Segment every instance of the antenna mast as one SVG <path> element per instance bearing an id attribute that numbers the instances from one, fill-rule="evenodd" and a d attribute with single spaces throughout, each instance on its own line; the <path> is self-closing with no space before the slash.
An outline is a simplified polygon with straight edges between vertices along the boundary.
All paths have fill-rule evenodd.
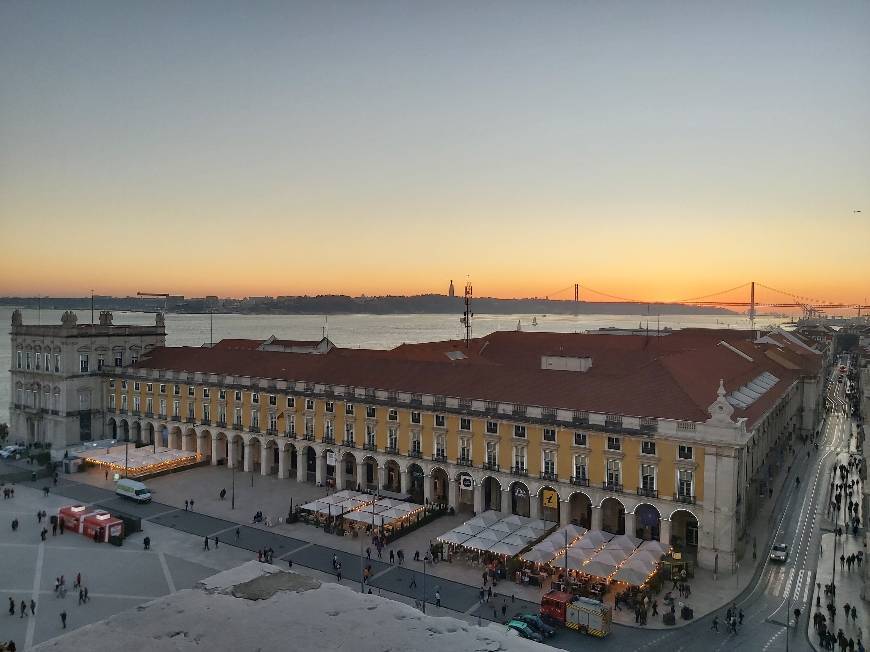
<path id="1" fill-rule="evenodd" d="M 464 292 L 464 298 L 465 308 L 461 322 L 465 329 L 465 342 L 466 348 L 470 348 L 470 342 L 472 330 L 471 320 L 474 316 L 470 309 L 470 305 L 472 296 L 472 286 L 470 281 L 467 281 Z"/>

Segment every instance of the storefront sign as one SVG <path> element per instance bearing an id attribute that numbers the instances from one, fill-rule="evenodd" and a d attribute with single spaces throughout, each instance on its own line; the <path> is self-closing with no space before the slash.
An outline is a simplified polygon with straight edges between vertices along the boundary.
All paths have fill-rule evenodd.
<path id="1" fill-rule="evenodd" d="M 544 508 L 549 509 L 558 509 L 558 496 L 557 492 L 551 489 L 544 489 L 541 494 L 542 498 L 542 504 Z"/>
<path id="2" fill-rule="evenodd" d="M 469 476 L 466 475 L 461 477 L 460 481 L 462 490 L 463 489 L 469 490 L 473 489 L 473 479 Z"/>
<path id="3" fill-rule="evenodd" d="M 528 493 L 526 489 L 522 487 L 518 486 L 514 488 L 514 495 L 517 497 L 527 497 Z"/>
<path id="4" fill-rule="evenodd" d="M 334 452 L 332 451 L 327 451 L 326 457 L 327 465 L 330 466 L 335 466 L 336 457 Z"/>

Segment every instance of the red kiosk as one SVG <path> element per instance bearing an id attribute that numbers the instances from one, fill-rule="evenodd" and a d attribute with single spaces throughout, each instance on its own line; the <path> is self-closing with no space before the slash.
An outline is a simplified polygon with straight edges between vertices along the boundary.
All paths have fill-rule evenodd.
<path id="1" fill-rule="evenodd" d="M 99 542 L 109 542 L 110 537 L 116 536 L 120 537 L 123 536 L 123 521 L 111 515 L 110 513 L 103 510 L 98 510 L 86 515 L 83 520 L 83 528 L 82 533 L 87 537 Z"/>
<path id="2" fill-rule="evenodd" d="M 84 505 L 73 505 L 61 507 L 58 511 L 58 518 L 63 521 L 63 526 L 66 530 L 79 533 L 83 532 L 84 518 L 93 512 L 91 508 Z"/>

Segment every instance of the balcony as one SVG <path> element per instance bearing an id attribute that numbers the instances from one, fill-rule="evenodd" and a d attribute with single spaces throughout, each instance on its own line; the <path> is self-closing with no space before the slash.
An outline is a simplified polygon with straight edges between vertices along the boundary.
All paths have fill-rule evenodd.
<path id="1" fill-rule="evenodd" d="M 181 418 L 180 415 L 174 415 L 171 417 L 171 421 L 176 422 L 181 422 Z"/>
<path id="2" fill-rule="evenodd" d="M 138 417 L 141 416 L 141 411 L 135 409 L 131 411 L 131 415 L 134 416 Z"/>
<path id="3" fill-rule="evenodd" d="M 679 493 L 681 494 L 673 494 L 673 501 L 686 504 L 696 504 L 696 497 L 693 495 L 685 494 Z"/>
<path id="4" fill-rule="evenodd" d="M 144 415 L 147 418 L 153 418 L 154 416 L 154 415 L 153 411 L 146 411 Z"/>
<path id="5" fill-rule="evenodd" d="M 654 498 L 658 498 L 658 490 L 649 488 L 638 487 L 636 490 L 637 495 L 647 497 Z"/>
<path id="6" fill-rule="evenodd" d="M 473 466 L 473 463 L 470 457 L 461 457 L 457 459 L 457 465 L 471 467 Z"/>
<path id="7" fill-rule="evenodd" d="M 605 432 L 618 432 L 623 429 L 622 421 L 614 421 L 606 420 L 604 426 Z"/>
<path id="8" fill-rule="evenodd" d="M 186 419 L 186 423 L 191 424 L 195 424 L 196 422 L 196 418 L 193 416 L 188 416 Z"/>
<path id="9" fill-rule="evenodd" d="M 295 432 L 289 432 L 289 431 L 284 433 L 284 437 L 295 440 L 297 436 Z"/>
<path id="10" fill-rule="evenodd" d="M 260 433 L 260 427 L 255 425 L 253 425 L 249 427 L 249 431 L 253 433 Z"/>
<path id="11" fill-rule="evenodd" d="M 162 413 L 158 415 L 158 418 L 161 419 L 165 420 L 167 418 L 165 413 Z"/>
<path id="12" fill-rule="evenodd" d="M 495 462 L 484 462 L 481 467 L 483 470 L 496 471 L 496 472 L 500 471 L 500 465 Z"/>
<path id="13" fill-rule="evenodd" d="M 542 471 L 540 474 L 540 479 L 545 480 L 554 481 L 558 481 L 558 477 L 556 472 Z"/>
<path id="14" fill-rule="evenodd" d="M 447 458 L 446 454 L 441 453 L 437 453 L 432 455 L 432 461 L 439 462 L 446 462 Z"/>
<path id="15" fill-rule="evenodd" d="M 602 489 L 608 491 L 619 493 L 623 493 L 623 485 L 621 484 L 604 481 L 602 484 Z"/>
<path id="16" fill-rule="evenodd" d="M 241 423 L 236 423 L 232 424 L 232 429 L 236 431 L 240 431 L 244 428 L 243 427 Z"/>
<path id="17" fill-rule="evenodd" d="M 571 484 L 584 487 L 589 487 L 589 481 L 588 477 L 578 476 L 571 476 Z"/>
<path id="18" fill-rule="evenodd" d="M 335 439 L 334 435 L 324 434 L 322 440 L 323 443 L 331 444 L 335 444 Z"/>
<path id="19" fill-rule="evenodd" d="M 60 414 L 59 410 L 53 409 L 51 411 L 50 409 L 50 414 L 53 415 L 58 415 Z"/>
<path id="20" fill-rule="evenodd" d="M 411 450 L 408 452 L 408 456 L 414 458 L 421 459 L 422 457 L 422 452 L 419 450 Z"/>
<path id="21" fill-rule="evenodd" d="M 398 455 L 399 454 L 399 450 L 398 446 L 393 445 L 395 446 L 389 446 L 385 447 L 384 452 L 390 454 Z"/>
<path id="22" fill-rule="evenodd" d="M 363 445 L 363 450 L 377 452 L 377 446 L 376 442 L 365 442 Z"/>
<path id="23" fill-rule="evenodd" d="M 315 441 L 315 435 L 312 433 L 306 433 L 303 437 L 305 441 Z"/>
<path id="24" fill-rule="evenodd" d="M 200 425 L 206 426 L 210 426 L 211 424 L 211 420 L 206 418 L 202 419 L 200 419 Z"/>
<path id="25" fill-rule="evenodd" d="M 574 416 L 571 421 L 574 426 L 585 426 L 589 424 L 588 417 Z"/>
<path id="26" fill-rule="evenodd" d="M 510 471 L 511 475 L 524 477 L 528 477 L 529 474 L 527 469 L 525 467 L 521 467 L 513 466 Z"/>
<path id="27" fill-rule="evenodd" d="M 342 445 L 343 446 L 350 448 L 354 448 L 356 447 L 355 443 L 353 439 L 347 439 L 343 440 Z"/>
<path id="28" fill-rule="evenodd" d="M 128 410 L 126 409 L 121 409 L 116 412 L 121 415 L 126 415 L 128 414 Z"/>
<path id="29" fill-rule="evenodd" d="M 278 433 L 277 429 L 271 428 L 270 428 L 266 430 L 266 434 L 269 435 L 276 436 L 279 434 Z"/>
<path id="30" fill-rule="evenodd" d="M 658 423 L 641 423 L 639 430 L 642 433 L 649 435 L 656 433 L 658 429 Z"/>

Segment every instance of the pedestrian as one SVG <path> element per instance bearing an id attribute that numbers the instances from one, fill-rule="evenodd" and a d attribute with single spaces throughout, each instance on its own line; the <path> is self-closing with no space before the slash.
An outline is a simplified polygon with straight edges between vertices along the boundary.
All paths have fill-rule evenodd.
<path id="1" fill-rule="evenodd" d="M 219 537 L 216 535 L 214 539 L 215 541 L 215 549 L 217 549 L 219 545 Z"/>
<path id="2" fill-rule="evenodd" d="M 658 608 L 657 599 L 654 599 L 652 603 L 652 615 L 657 617 L 658 613 Z"/>
<path id="3" fill-rule="evenodd" d="M 851 608 L 851 616 L 854 624 L 856 620 L 857 617 L 857 613 L 854 604 Z"/>
<path id="4" fill-rule="evenodd" d="M 189 503 L 190 505 L 190 511 L 193 511 L 194 509 L 194 500 L 192 499 L 191 498 Z"/>
<path id="5" fill-rule="evenodd" d="M 335 571 L 336 571 L 338 562 L 336 554 L 333 554 L 332 561 L 332 566 Z"/>
<path id="6" fill-rule="evenodd" d="M 80 588 L 81 586 L 81 572 L 77 573 L 73 588 Z"/>
<path id="7" fill-rule="evenodd" d="M 15 616 L 14 615 L 15 611 L 15 604 L 14 600 L 10 595 L 9 600 L 9 615 Z"/>
<path id="8" fill-rule="evenodd" d="M 219 494 L 219 497 L 222 502 L 225 498 L 226 494 L 226 492 L 225 488 L 222 488 Z"/>
<path id="9" fill-rule="evenodd" d="M 262 562 L 262 557 L 263 555 L 262 550 L 258 549 L 257 554 L 258 558 L 258 562 Z"/>
<path id="10" fill-rule="evenodd" d="M 20 618 L 23 618 L 26 614 L 27 609 L 27 605 L 25 601 L 23 599 L 20 604 Z"/>
<path id="11" fill-rule="evenodd" d="M 46 541 L 47 529 L 45 528 L 44 527 L 41 531 L 40 536 L 41 534 L 41 539 L 43 542 Z"/>
<path id="12" fill-rule="evenodd" d="M 204 538 L 203 549 L 206 550 L 210 550 L 208 537 L 207 536 Z"/>
<path id="13" fill-rule="evenodd" d="M 57 532 L 57 521 L 54 521 L 52 524 L 52 536 L 56 536 Z"/>
<path id="14" fill-rule="evenodd" d="M 336 570 L 337 580 L 340 583 L 342 579 L 342 573 L 341 564 L 339 563 Z"/>
<path id="15" fill-rule="evenodd" d="M 184 510 L 187 511 L 188 511 L 189 506 L 189 502 L 190 501 L 186 500 L 184 502 Z"/>
<path id="16" fill-rule="evenodd" d="M 419 550 L 415 550 L 414 557 L 414 561 L 420 562 L 420 557 Z M 370 553 L 369 556 L 370 558 Z"/>
<path id="17" fill-rule="evenodd" d="M 481 587 L 479 591 L 479 602 L 483 603 L 484 599 L 484 589 Z"/>
<path id="18" fill-rule="evenodd" d="M 88 587 L 84 587 L 84 599 L 85 603 L 89 602 L 89 596 Z"/>
<path id="19" fill-rule="evenodd" d="M 80 605 L 84 603 L 84 592 L 83 588 L 79 590 L 78 604 Z"/>
<path id="20" fill-rule="evenodd" d="M 394 564 L 395 560 L 395 554 L 393 550 L 391 549 L 389 553 L 389 556 L 390 564 Z"/>
<path id="21" fill-rule="evenodd" d="M 150 550 L 150 545 L 151 541 L 149 536 L 146 536 L 143 541 L 145 551 L 146 550 Z"/>
<path id="22" fill-rule="evenodd" d="M 502 615 L 503 619 L 506 617 L 507 605 L 506 603 L 502 605 L 501 610 Z"/>
<path id="23" fill-rule="evenodd" d="M 714 631 L 718 632 L 719 631 L 718 626 L 718 616 L 714 616 L 714 617 L 711 624 L 711 630 Z"/>
<path id="24" fill-rule="evenodd" d="M 742 626 L 744 618 L 744 614 L 742 608 L 739 610 L 738 617 L 738 624 Z"/>
<path id="25" fill-rule="evenodd" d="M 845 566 L 845 555 L 843 554 L 842 553 L 840 558 L 841 564 L 841 570 L 843 570 Z"/>
<path id="26" fill-rule="evenodd" d="M 61 517 L 58 521 L 58 525 L 59 535 L 63 535 L 65 528 L 65 520 Z"/>
<path id="27" fill-rule="evenodd" d="M 240 538 L 240 529 L 238 526 L 235 530 L 235 535 L 237 542 Z"/>
<path id="28" fill-rule="evenodd" d="M 67 615 L 66 611 L 61 611 L 60 616 L 62 622 L 62 626 L 65 630 L 66 629 Z"/>
<path id="29" fill-rule="evenodd" d="M 489 586 L 487 590 L 487 601 L 489 601 L 491 600 L 493 595 L 492 586 Z"/>
<path id="30" fill-rule="evenodd" d="M 107 468 L 105 471 L 105 480 L 108 481 L 108 477 L 109 473 Z"/>
<path id="31" fill-rule="evenodd" d="M 292 568 L 293 564 L 292 559 L 288 558 L 287 560 L 288 566 L 288 568 Z"/>
<path id="32" fill-rule="evenodd" d="M 372 548 L 368 547 L 366 549 L 366 555 L 368 559 L 371 559 L 371 549 Z"/>
<path id="33" fill-rule="evenodd" d="M 436 607 L 440 607 L 441 606 L 441 602 L 440 591 L 436 589 L 434 593 L 436 605 Z"/>
<path id="34" fill-rule="evenodd" d="M 31 614 L 35 616 L 36 604 L 35 600 L 31 598 L 30 603 Z"/>

